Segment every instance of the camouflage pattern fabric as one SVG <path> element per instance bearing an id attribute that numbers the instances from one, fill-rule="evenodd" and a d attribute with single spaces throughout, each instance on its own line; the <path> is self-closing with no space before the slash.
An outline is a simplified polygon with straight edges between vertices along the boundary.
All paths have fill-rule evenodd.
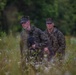
<path id="1" fill-rule="evenodd" d="M 48 37 L 49 41 L 49 45 L 48 46 L 52 56 L 55 56 L 57 52 L 59 55 L 62 55 L 58 57 L 61 59 L 62 59 L 63 55 L 64 57 L 66 44 L 65 42 L 65 38 L 63 34 L 63 33 L 56 28 L 54 28 L 52 32 L 49 33 L 47 30 L 44 31 L 45 33 Z"/>
<path id="2" fill-rule="evenodd" d="M 35 45 L 36 43 L 36 48 L 41 49 L 47 46 L 48 44 L 48 39 L 46 35 L 43 33 L 45 32 L 43 32 L 38 28 L 34 27 L 36 26 L 31 26 L 31 31 L 29 31 L 29 32 L 24 29 L 23 30 L 21 33 L 21 37 L 20 46 L 21 54 L 22 58 L 25 57 L 28 50 L 30 46 L 28 40 L 28 38 L 32 36 L 34 39 Z M 43 49 L 41 52 L 42 53 Z M 41 55 L 42 55 L 43 54 L 41 54 Z"/>

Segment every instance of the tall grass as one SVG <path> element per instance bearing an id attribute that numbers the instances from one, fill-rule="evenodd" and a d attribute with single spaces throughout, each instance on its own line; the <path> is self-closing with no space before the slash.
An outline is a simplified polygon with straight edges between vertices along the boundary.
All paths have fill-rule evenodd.
<path id="1" fill-rule="evenodd" d="M 19 38 L 15 37 L 14 37 L 11 35 L 7 36 L 4 36 L 0 38 L 1 39 L 0 42 L 0 75 L 20 75 L 19 70 L 20 65 L 19 64 L 20 60 L 20 56 L 19 45 Z"/>
<path id="2" fill-rule="evenodd" d="M 66 49 L 65 60 L 63 61 L 63 65 L 50 63 L 47 68 L 45 65 L 44 67 L 44 64 L 39 65 L 35 65 L 38 67 L 35 71 L 34 66 L 30 65 L 28 65 L 24 74 L 22 74 L 21 61 L 20 55 L 19 42 L 20 39 L 19 36 L 14 37 L 14 35 L 13 37 L 11 33 L 10 35 L 6 36 L 7 35 L 2 35 L 4 36 L 0 37 L 0 75 L 76 75 L 76 44 L 74 40 L 75 40 L 76 40 L 76 39 L 75 37 L 73 41 L 73 38 L 71 41 L 71 37 L 66 37 Z M 73 42 L 74 41 L 74 44 Z"/>

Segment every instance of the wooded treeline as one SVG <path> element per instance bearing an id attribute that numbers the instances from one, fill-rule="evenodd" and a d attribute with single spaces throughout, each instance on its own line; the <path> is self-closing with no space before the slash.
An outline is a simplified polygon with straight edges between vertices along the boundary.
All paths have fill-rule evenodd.
<path id="1" fill-rule="evenodd" d="M 24 14 L 25 16 L 29 15 L 32 23 L 33 24 L 42 29 L 43 30 L 44 30 L 46 26 L 45 25 L 45 19 L 48 17 L 52 17 L 54 20 L 56 27 L 60 29 L 65 35 L 76 35 L 76 0 L 19 0 L 21 1 L 17 0 L 0 0 L 0 35 L 4 32 L 8 34 L 10 31 L 15 32 L 15 33 L 20 31 L 21 29 L 21 25 L 19 23 L 20 19 Z"/>

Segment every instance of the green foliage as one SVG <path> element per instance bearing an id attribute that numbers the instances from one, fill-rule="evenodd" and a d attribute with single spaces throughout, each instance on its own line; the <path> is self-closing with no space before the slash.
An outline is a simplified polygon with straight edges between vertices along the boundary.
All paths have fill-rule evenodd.
<path id="1" fill-rule="evenodd" d="M 1 18 L 0 25 L 0 31 L 2 31 L 9 32 L 10 30 L 10 29 L 15 32 L 20 30 L 21 28 L 21 26 L 19 26 L 19 21 L 21 17 L 21 16 L 26 15 L 24 16 L 29 15 L 32 22 L 34 24 L 38 27 L 44 30 L 46 26 L 45 25 L 45 19 L 48 17 L 52 17 L 54 19 L 55 23 L 55 24 L 64 34 L 69 35 L 76 35 L 76 9 L 75 11 L 76 7 L 76 0 L 47 0 L 49 1 L 45 0 L 37 0 L 39 1 L 33 0 L 20 0 L 22 1 L 14 0 L 0 0 L 0 20 Z M 11 11 L 11 15 L 10 13 Z M 9 17 L 8 15 L 9 13 Z M 17 10 L 14 10 L 15 9 Z"/>
<path id="2" fill-rule="evenodd" d="M 0 10 L 3 10 L 6 4 L 7 0 L 0 0 Z"/>
<path id="3" fill-rule="evenodd" d="M 4 32 L 0 32 L 0 36 L 2 37 L 6 37 L 6 33 Z"/>

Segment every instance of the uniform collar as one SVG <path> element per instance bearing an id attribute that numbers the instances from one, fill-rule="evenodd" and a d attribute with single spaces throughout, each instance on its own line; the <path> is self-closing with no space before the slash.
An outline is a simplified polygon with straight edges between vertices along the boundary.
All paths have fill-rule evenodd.
<path id="1" fill-rule="evenodd" d="M 28 33 L 30 33 L 34 31 L 35 30 L 35 26 L 31 26 L 31 30 L 29 31 L 25 30 L 27 29 L 22 29 Z"/>
<path id="2" fill-rule="evenodd" d="M 54 27 L 53 31 L 50 33 L 55 33 L 57 30 L 58 29 Z M 46 30 L 45 32 L 49 33 L 47 29 Z"/>

